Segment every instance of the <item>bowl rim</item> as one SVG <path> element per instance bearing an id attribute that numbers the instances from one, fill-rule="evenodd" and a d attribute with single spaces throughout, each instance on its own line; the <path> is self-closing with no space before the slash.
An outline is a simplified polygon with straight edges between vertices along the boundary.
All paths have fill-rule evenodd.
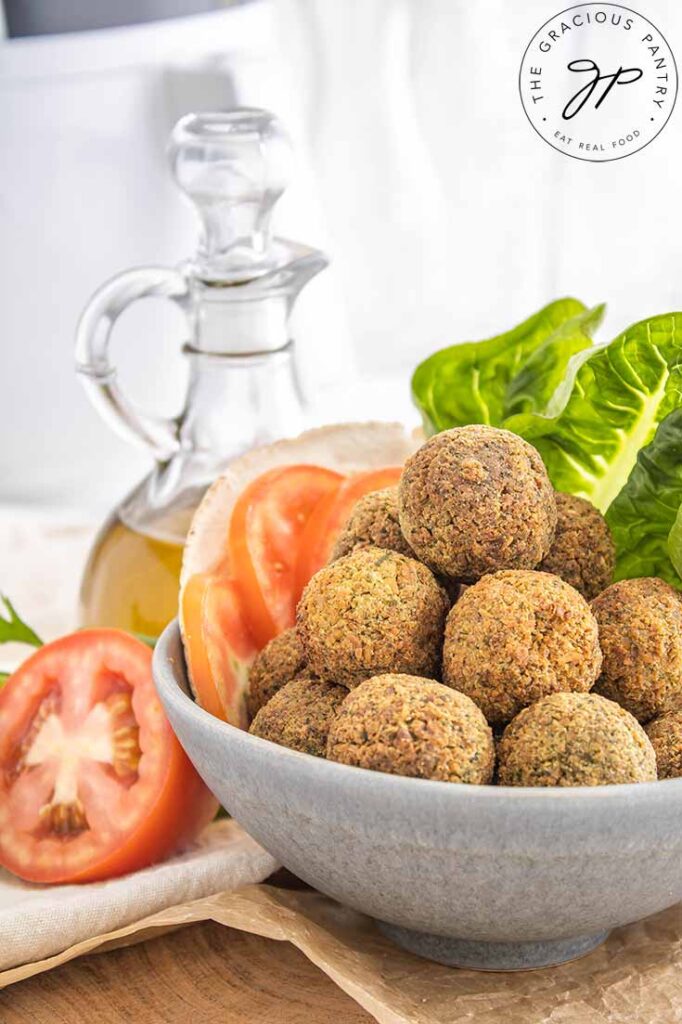
<path id="1" fill-rule="evenodd" d="M 379 778 L 383 786 L 401 788 L 414 796 L 439 795 L 444 799 L 493 800 L 504 799 L 529 802 L 582 801 L 624 801 L 631 806 L 651 798 L 674 797 L 682 800 L 682 777 L 639 783 L 621 783 L 590 786 L 517 787 L 488 784 L 465 784 L 409 777 L 341 764 L 288 748 L 254 735 L 215 716 L 200 706 L 185 690 L 178 680 L 178 665 L 175 650 L 181 655 L 180 669 L 186 681 L 186 667 L 178 618 L 171 621 L 163 631 L 154 649 L 152 669 L 157 693 L 176 707 L 184 715 L 189 714 L 199 728 L 207 728 L 229 737 L 230 742 L 253 752 L 259 751 L 291 765 L 297 764 L 322 780 L 326 775 L 331 782 L 355 781 L 359 785 L 376 785 Z"/>

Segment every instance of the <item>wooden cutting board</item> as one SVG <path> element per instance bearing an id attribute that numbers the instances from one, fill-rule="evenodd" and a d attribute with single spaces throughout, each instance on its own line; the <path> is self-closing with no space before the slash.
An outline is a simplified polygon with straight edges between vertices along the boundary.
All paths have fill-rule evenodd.
<path id="1" fill-rule="evenodd" d="M 220 1024 L 367 1024 L 372 1018 L 288 942 L 279 942 L 232 930 L 210 922 L 192 926 L 138 945 L 76 960 L 52 971 L 28 979 L 0 992 L 0 1021 L 4 1024 Z"/>

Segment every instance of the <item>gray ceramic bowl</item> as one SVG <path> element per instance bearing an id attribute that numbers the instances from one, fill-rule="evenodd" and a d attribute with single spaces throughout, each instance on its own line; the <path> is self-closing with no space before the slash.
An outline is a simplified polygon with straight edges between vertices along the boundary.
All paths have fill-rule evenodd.
<path id="1" fill-rule="evenodd" d="M 682 779 L 636 785 L 546 789 L 470 786 L 404 778 L 340 765 L 283 748 L 239 730 L 206 713 L 189 697 L 178 627 L 170 625 L 157 646 L 153 663 L 157 689 L 174 729 L 200 774 L 231 815 L 282 864 L 308 883 L 336 899 L 377 919 L 383 931 L 406 949 L 445 963 L 491 970 L 510 970 L 556 964 L 588 952 L 602 941 L 610 929 L 657 912 L 682 899 Z"/>

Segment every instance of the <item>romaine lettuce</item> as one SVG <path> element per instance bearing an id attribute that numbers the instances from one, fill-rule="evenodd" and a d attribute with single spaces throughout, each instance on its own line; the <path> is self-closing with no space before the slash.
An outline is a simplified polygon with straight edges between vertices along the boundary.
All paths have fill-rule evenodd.
<path id="1" fill-rule="evenodd" d="M 682 504 L 681 504 L 673 525 L 668 536 L 667 547 L 670 560 L 677 575 L 678 579 L 669 581 L 678 587 L 682 586 Z"/>
<path id="2" fill-rule="evenodd" d="M 574 298 L 564 298 L 550 304 L 510 331 L 484 341 L 463 343 L 436 352 L 417 367 L 412 379 L 413 398 L 422 415 L 426 433 L 431 434 L 453 427 L 477 422 L 499 427 L 510 411 L 516 411 L 525 398 L 525 386 L 519 381 L 519 390 L 511 392 L 512 409 L 507 409 L 508 391 L 519 373 L 523 373 L 530 357 L 536 354 L 559 328 L 586 312 L 584 304 Z M 580 331 L 573 341 L 567 343 L 566 351 L 590 345 L 590 338 Z M 552 380 L 557 376 L 557 368 L 552 361 Z"/>
<path id="3" fill-rule="evenodd" d="M 419 366 L 413 377 L 413 395 L 428 433 L 476 421 L 513 430 L 534 444 L 542 456 L 555 489 L 586 497 L 606 514 L 617 545 L 617 578 L 657 574 L 682 589 L 682 313 L 664 314 L 635 324 L 608 344 L 592 345 L 591 334 L 601 320 L 603 306 L 589 310 L 575 299 L 565 299 L 550 305 L 509 333 L 487 341 L 449 348 L 435 354 Z"/>
<path id="4" fill-rule="evenodd" d="M 544 413 L 530 413 L 503 424 L 530 440 L 540 451 L 555 489 L 586 497 L 604 513 L 624 488 L 637 459 L 638 452 L 651 442 L 661 421 L 682 402 L 682 314 L 667 314 L 636 323 L 608 345 L 595 350 L 579 369 L 563 407 L 553 409 L 551 402 Z"/>
<path id="5" fill-rule="evenodd" d="M 682 407 L 668 415 L 660 424 L 652 442 L 638 453 L 636 464 L 623 488 L 608 509 L 607 518 L 617 547 L 616 579 L 644 576 L 658 576 L 681 588 L 682 549 Z"/>

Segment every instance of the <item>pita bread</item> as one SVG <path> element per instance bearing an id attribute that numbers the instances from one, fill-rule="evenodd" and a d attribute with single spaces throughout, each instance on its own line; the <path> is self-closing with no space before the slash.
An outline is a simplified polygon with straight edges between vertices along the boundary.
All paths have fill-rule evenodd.
<path id="1" fill-rule="evenodd" d="M 183 592 L 189 580 L 199 573 L 209 573 L 226 564 L 226 543 L 232 511 L 239 496 L 251 481 L 274 467 L 298 464 L 318 465 L 345 474 L 401 465 L 419 446 L 422 438 L 409 434 L 400 423 L 369 422 L 327 426 L 307 431 L 295 438 L 283 440 L 251 450 L 233 461 L 222 476 L 208 489 L 192 520 L 184 550 L 180 586 L 180 625 L 184 640 Z"/>

